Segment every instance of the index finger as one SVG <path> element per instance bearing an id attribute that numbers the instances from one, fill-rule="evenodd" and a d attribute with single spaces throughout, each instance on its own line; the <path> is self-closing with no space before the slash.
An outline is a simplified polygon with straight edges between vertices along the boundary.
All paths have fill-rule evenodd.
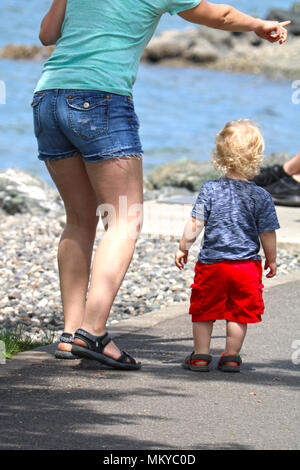
<path id="1" fill-rule="evenodd" d="M 280 25 L 284 27 L 292 23 L 291 22 L 289 19 L 288 21 L 280 22 Z"/>

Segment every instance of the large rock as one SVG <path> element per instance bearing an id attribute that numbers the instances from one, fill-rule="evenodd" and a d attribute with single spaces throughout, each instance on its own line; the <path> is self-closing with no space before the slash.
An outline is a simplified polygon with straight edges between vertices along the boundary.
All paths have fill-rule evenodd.
<path id="1" fill-rule="evenodd" d="M 37 214 L 46 213 L 51 216 L 60 215 L 64 213 L 63 203 L 57 190 L 53 188 L 43 180 L 29 172 L 21 170 L 17 168 L 10 168 L 0 171 L 0 208 L 2 213 L 11 215 L 19 213 L 24 213 Z"/>
<path id="2" fill-rule="evenodd" d="M 204 27 L 198 28 L 188 28 L 184 30 L 171 30 L 165 31 L 159 35 L 152 38 L 143 55 L 142 59 L 153 62 L 157 62 L 166 59 L 181 58 L 185 60 L 190 60 L 194 62 L 208 62 L 216 60 L 221 52 L 225 52 L 232 47 L 232 36 L 230 32 L 218 30 L 214 30 Z"/>
<path id="3" fill-rule="evenodd" d="M 144 53 L 143 58 L 149 61 L 156 62 L 168 58 L 175 58 L 180 56 L 193 44 L 195 39 L 195 34 L 189 30 L 186 34 L 182 34 L 179 30 L 167 30 L 160 35 L 153 38 L 152 39 Z"/>
<path id="4" fill-rule="evenodd" d="M 0 50 L 0 58 L 9 59 L 31 59 L 40 60 L 47 59 L 51 55 L 53 51 L 55 46 L 46 46 L 48 47 L 43 46 L 33 45 L 11 44 L 8 44 L 1 49 Z"/>
<path id="5" fill-rule="evenodd" d="M 196 44 L 186 50 L 183 54 L 183 58 L 193 62 L 204 63 L 214 62 L 219 59 L 220 55 L 218 49 L 208 42 L 205 38 L 200 38 L 196 43 Z"/>
<path id="6" fill-rule="evenodd" d="M 198 38 L 203 38 L 207 41 L 212 45 L 218 48 L 219 51 L 225 51 L 231 48 L 233 39 L 232 33 L 228 31 L 219 30 L 203 26 L 199 26 L 197 30 L 198 34 L 197 33 Z"/>
<path id="7" fill-rule="evenodd" d="M 159 189 L 168 186 L 181 188 L 185 188 L 191 191 L 198 191 L 205 180 L 217 177 L 217 173 L 213 168 L 211 162 L 200 162 L 185 158 L 164 164 L 156 168 L 146 176 L 149 183 L 155 189 Z"/>

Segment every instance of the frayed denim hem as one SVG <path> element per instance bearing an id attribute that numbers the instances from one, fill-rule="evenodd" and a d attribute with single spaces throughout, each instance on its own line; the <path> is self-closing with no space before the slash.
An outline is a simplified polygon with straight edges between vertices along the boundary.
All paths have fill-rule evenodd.
<path id="1" fill-rule="evenodd" d="M 140 160 L 142 159 L 143 154 L 141 153 L 123 153 L 125 154 L 117 155 L 105 155 L 107 156 L 99 155 L 94 155 L 90 157 L 83 157 L 83 160 L 87 163 L 94 163 L 113 159 L 116 160 L 129 160 L 133 158 Z"/>

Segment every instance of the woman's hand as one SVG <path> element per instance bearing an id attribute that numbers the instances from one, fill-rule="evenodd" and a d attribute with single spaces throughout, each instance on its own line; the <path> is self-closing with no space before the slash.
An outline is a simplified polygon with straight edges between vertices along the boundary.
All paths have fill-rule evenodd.
<path id="1" fill-rule="evenodd" d="M 288 30 L 284 27 L 288 25 L 292 22 L 290 21 L 281 22 L 281 23 L 274 21 L 266 21 L 262 20 L 260 25 L 254 31 L 258 36 L 272 43 L 279 41 L 280 44 L 283 44 L 287 39 Z"/>
<path id="2" fill-rule="evenodd" d="M 184 267 L 184 263 L 185 265 L 187 263 L 188 255 L 188 250 L 184 250 L 178 249 L 175 255 L 175 264 L 181 271 Z"/>

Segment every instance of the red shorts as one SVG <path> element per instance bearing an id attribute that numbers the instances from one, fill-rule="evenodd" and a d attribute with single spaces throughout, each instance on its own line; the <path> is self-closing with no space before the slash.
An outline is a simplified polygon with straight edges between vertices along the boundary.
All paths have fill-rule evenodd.
<path id="1" fill-rule="evenodd" d="M 264 312 L 264 304 L 262 294 L 263 289 L 262 278 L 262 268 L 261 261 L 257 260 L 242 260 L 240 261 L 224 261 L 212 264 L 204 264 L 198 261 L 195 266 L 195 273 L 194 282 L 191 286 L 192 290 L 191 295 L 189 312 L 192 316 L 192 321 L 227 320 L 242 323 L 256 323 L 261 321 L 261 316 Z"/>

